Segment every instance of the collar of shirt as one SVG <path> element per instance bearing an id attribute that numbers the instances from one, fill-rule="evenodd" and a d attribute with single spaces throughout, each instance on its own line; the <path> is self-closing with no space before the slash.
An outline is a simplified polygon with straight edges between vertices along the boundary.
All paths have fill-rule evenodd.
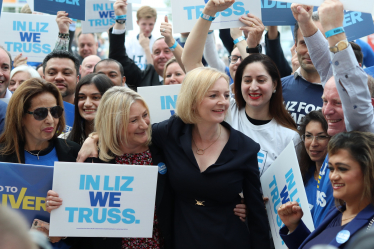
<path id="1" fill-rule="evenodd" d="M 308 81 L 302 76 L 301 71 L 301 67 L 299 67 L 294 73 L 294 78 L 297 79 L 297 77 L 300 77 L 304 80 L 312 84 L 321 85 L 321 83 L 311 82 Z"/>
<path id="2" fill-rule="evenodd" d="M 11 98 L 12 94 L 12 93 L 8 88 L 4 98 Z"/>
<path id="3" fill-rule="evenodd" d="M 137 36 L 137 40 L 139 40 L 139 33 Z M 151 35 L 147 38 L 151 39 L 152 37 L 152 35 Z"/>
<path id="4" fill-rule="evenodd" d="M 165 83 L 162 81 L 164 80 L 162 76 L 159 75 L 159 82 Z"/>

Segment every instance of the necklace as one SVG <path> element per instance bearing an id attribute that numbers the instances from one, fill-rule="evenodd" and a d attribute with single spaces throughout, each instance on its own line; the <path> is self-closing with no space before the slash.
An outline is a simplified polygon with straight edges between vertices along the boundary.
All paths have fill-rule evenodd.
<path id="1" fill-rule="evenodd" d="M 344 221 L 345 221 L 353 218 L 357 216 L 357 215 L 358 214 L 354 215 L 348 218 L 344 219 L 341 220 Z"/>
<path id="2" fill-rule="evenodd" d="M 207 147 L 208 148 L 202 149 L 198 148 L 192 136 L 192 140 L 197 149 L 196 150 L 196 154 L 201 155 L 203 155 L 205 151 L 206 150 L 214 144 L 219 138 L 221 134 L 221 125 L 220 127 L 220 131 L 219 135 L 216 140 Z"/>
<path id="3" fill-rule="evenodd" d="M 30 154 L 38 157 L 37 158 L 39 161 L 39 155 L 42 150 L 41 150 L 36 154 L 29 151 L 25 149 L 25 151 L 26 151 Z"/>

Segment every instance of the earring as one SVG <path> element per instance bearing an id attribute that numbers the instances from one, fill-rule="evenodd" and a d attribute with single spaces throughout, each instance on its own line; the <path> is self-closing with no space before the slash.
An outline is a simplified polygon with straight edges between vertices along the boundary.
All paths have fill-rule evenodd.
<path id="1" fill-rule="evenodd" d="M 275 91 L 274 89 L 273 94 L 276 93 L 276 89 Z"/>

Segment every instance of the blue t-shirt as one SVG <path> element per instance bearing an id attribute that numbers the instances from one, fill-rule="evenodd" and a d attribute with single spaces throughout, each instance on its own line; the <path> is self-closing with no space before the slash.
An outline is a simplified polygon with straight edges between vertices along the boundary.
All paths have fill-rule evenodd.
<path id="1" fill-rule="evenodd" d="M 313 219 L 313 216 L 314 208 L 316 204 L 317 186 L 317 182 L 314 177 L 314 174 L 310 174 L 310 178 L 309 179 L 305 185 L 305 189 L 309 205 L 309 208 Z"/>
<path id="2" fill-rule="evenodd" d="M 74 122 L 75 107 L 74 105 L 67 102 L 63 101 L 64 107 L 64 113 L 66 125 L 66 128 L 64 132 L 68 132 L 72 129 Z"/>
<path id="3" fill-rule="evenodd" d="M 373 77 L 374 77 L 374 66 L 371 66 L 373 67 L 365 68 L 364 70 L 367 74 Z"/>
<path id="4" fill-rule="evenodd" d="M 328 168 L 328 155 L 327 155 L 324 162 L 323 163 L 319 173 L 319 177 L 317 185 L 317 191 L 316 204 L 314 208 L 313 218 L 314 226 L 317 227 L 321 224 L 326 215 L 334 205 L 333 189 L 329 178 L 329 174 L 330 172 Z"/>
<path id="5" fill-rule="evenodd" d="M 6 112 L 7 108 L 7 104 L 4 102 L 0 100 L 0 135 L 3 132 L 5 121 Z"/>
<path id="6" fill-rule="evenodd" d="M 290 113 L 293 118 L 297 124 L 300 124 L 302 118 L 307 114 L 312 111 L 321 109 L 323 104 L 321 97 L 323 93 L 323 88 L 321 84 L 315 84 L 308 82 L 299 76 L 291 75 L 281 79 L 282 83 L 282 89 L 284 101 L 286 108 Z"/>
<path id="7" fill-rule="evenodd" d="M 52 151 L 45 155 L 39 156 L 40 157 L 30 154 L 29 152 L 25 151 L 25 164 L 37 165 L 54 166 L 54 162 L 59 160 L 58 159 L 57 153 L 55 148 L 53 148 Z"/>
<path id="8" fill-rule="evenodd" d="M 374 66 L 374 52 L 370 45 L 366 42 L 360 39 L 357 39 L 355 42 L 360 46 L 363 54 L 363 65 L 361 66 L 369 67 Z"/>

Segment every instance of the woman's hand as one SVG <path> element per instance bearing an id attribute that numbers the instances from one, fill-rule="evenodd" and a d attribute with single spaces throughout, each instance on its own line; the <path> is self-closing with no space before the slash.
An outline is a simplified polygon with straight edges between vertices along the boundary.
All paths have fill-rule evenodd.
<path id="1" fill-rule="evenodd" d="M 244 203 L 244 199 L 241 200 L 242 204 L 237 204 L 235 208 L 234 209 L 234 214 L 240 218 L 240 220 L 244 222 L 246 218 L 246 214 L 247 210 L 246 209 L 246 205 Z"/>
<path id="2" fill-rule="evenodd" d="M 230 34 L 233 40 L 235 40 L 240 37 L 243 36 L 243 32 L 238 28 L 230 28 Z"/>
<path id="3" fill-rule="evenodd" d="M 14 60 L 13 64 L 14 68 L 15 68 L 22 65 L 27 65 L 27 60 L 28 58 L 26 57 L 22 57 L 22 53 L 18 55 L 14 58 Z"/>
<path id="4" fill-rule="evenodd" d="M 247 44 L 249 48 L 254 48 L 260 43 L 265 27 L 260 19 L 252 14 L 247 14 L 246 16 L 242 16 L 238 19 L 246 26 L 241 27 L 240 30 L 248 32 Z"/>
<path id="5" fill-rule="evenodd" d="M 281 205 L 278 210 L 278 214 L 280 218 L 285 225 L 289 230 L 291 234 L 297 227 L 298 226 L 303 215 L 303 212 L 299 204 L 295 201 L 291 202 L 288 202 L 284 204 Z"/>
<path id="6" fill-rule="evenodd" d="M 97 158 L 98 156 L 98 150 L 97 146 L 98 140 L 98 136 L 96 133 L 95 135 L 91 135 L 86 139 L 81 148 L 78 154 L 77 161 L 78 162 L 85 162 L 86 159 L 90 157 L 94 157 Z"/>
<path id="7" fill-rule="evenodd" d="M 52 190 L 49 190 L 47 194 L 46 201 L 46 208 L 47 212 L 51 213 L 52 210 L 59 208 L 62 204 L 62 200 L 56 192 Z"/>
<path id="8" fill-rule="evenodd" d="M 209 1 L 206 5 L 203 11 L 203 13 L 213 17 L 217 14 L 216 13 L 224 10 L 230 7 L 235 1 L 236 0 L 209 0 Z"/>

